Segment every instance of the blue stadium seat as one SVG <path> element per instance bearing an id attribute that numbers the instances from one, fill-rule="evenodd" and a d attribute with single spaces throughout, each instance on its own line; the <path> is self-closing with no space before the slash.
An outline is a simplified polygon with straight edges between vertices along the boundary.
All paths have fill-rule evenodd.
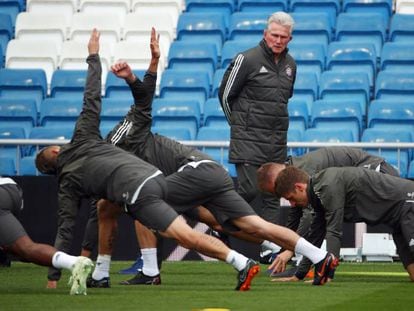
<path id="1" fill-rule="evenodd" d="M 232 0 L 187 0 L 185 1 L 186 5 L 186 11 L 191 12 L 201 12 L 205 13 L 214 12 L 220 12 L 224 13 L 228 15 L 232 14 L 235 9 L 235 2 Z"/>
<path id="2" fill-rule="evenodd" d="M 263 37 L 263 30 L 266 29 L 267 25 L 268 14 L 253 12 L 236 12 L 231 15 L 230 19 L 229 34 L 228 40 L 246 40 L 255 41 L 257 45 Z"/>
<path id="3" fill-rule="evenodd" d="M 385 23 L 387 24 L 389 23 L 389 19 L 393 12 L 393 0 L 342 0 L 342 11 L 352 13 L 377 13 L 381 15 Z"/>
<path id="4" fill-rule="evenodd" d="M 205 102 L 204 107 L 204 116 L 203 120 L 204 120 L 203 124 L 204 126 L 215 127 L 220 127 L 229 128 L 229 125 L 223 111 L 218 99 L 219 98 L 210 98 Z"/>
<path id="5" fill-rule="evenodd" d="M 108 72 L 106 79 L 105 86 L 105 97 L 110 98 L 108 97 L 119 98 L 124 98 L 129 99 L 133 102 L 133 97 L 130 89 L 124 79 L 121 79 L 115 76 L 112 72 Z M 146 70 L 133 70 L 134 74 L 139 78 L 142 80 L 145 74 Z"/>
<path id="6" fill-rule="evenodd" d="M 0 43 L 0 68 L 3 68 L 4 66 L 4 55 L 2 47 L 2 45 L 4 44 Z"/>
<path id="7" fill-rule="evenodd" d="M 8 14 L 10 16 L 12 24 L 15 25 L 17 15 L 22 11 L 24 11 L 25 7 L 25 1 L 23 0 L 0 0 L 0 13 L 4 14 Z"/>
<path id="8" fill-rule="evenodd" d="M 380 128 L 394 130 L 400 129 L 403 130 L 408 130 L 414 133 L 414 101 L 410 100 L 403 100 L 381 99 L 371 101 L 368 113 L 368 127 L 373 128 Z"/>
<path id="9" fill-rule="evenodd" d="M 407 178 L 412 179 L 414 179 L 414 160 L 411 160 L 410 164 L 409 162 L 409 166 L 407 174 Z"/>
<path id="10" fill-rule="evenodd" d="M 377 76 L 375 87 L 375 98 L 378 99 L 390 98 L 397 99 L 414 99 L 414 76 L 413 72 L 387 71 L 380 71 Z"/>
<path id="11" fill-rule="evenodd" d="M 16 167 L 15 159 L 13 157 L 9 156 L 1 156 L 0 159 L 0 175 L 5 176 L 15 176 L 17 172 Z"/>
<path id="12" fill-rule="evenodd" d="M 207 72 L 184 71 L 168 69 L 163 72 L 160 85 L 160 98 L 166 98 L 176 100 L 182 100 L 189 99 L 198 101 L 201 114 L 204 103 L 209 96 L 210 92 L 209 78 Z"/>
<path id="13" fill-rule="evenodd" d="M 37 123 L 37 111 L 36 104 L 35 100 L 30 99 L 26 98 L 27 99 L 1 98 L 0 96 L 0 121 L 2 126 L 18 127 L 22 127 L 25 131 L 26 138 L 28 136 L 30 131 Z"/>
<path id="14" fill-rule="evenodd" d="M 102 104 L 101 117 L 100 128 L 102 137 L 106 137 L 106 136 L 114 127 L 116 125 L 126 116 L 134 102 L 131 100 L 124 98 L 116 99 L 118 98 L 102 98 Z"/>
<path id="15" fill-rule="evenodd" d="M 46 75 L 44 71 L 40 69 L 9 69 L 5 68 L 0 70 L 0 98 L 28 98 L 36 100 L 36 107 L 39 111 L 41 101 L 46 97 L 47 91 L 47 84 Z"/>
<path id="16" fill-rule="evenodd" d="M 265 13 L 269 15 L 273 12 L 282 11 L 287 11 L 288 7 L 288 0 L 238 0 L 238 11 L 245 12 L 254 12 Z"/>
<path id="17" fill-rule="evenodd" d="M 168 137 L 168 138 L 173 139 L 177 141 L 188 141 L 192 140 L 191 135 L 189 128 L 185 127 L 177 127 L 173 126 L 175 127 L 152 127 L 151 129 L 152 133 Z"/>
<path id="18" fill-rule="evenodd" d="M 309 114 L 308 107 L 306 103 L 306 101 L 298 99 L 292 98 L 291 98 L 288 103 L 289 125 L 289 131 L 292 130 L 298 130 L 302 132 L 303 133 L 308 127 Z"/>
<path id="19" fill-rule="evenodd" d="M 6 47 L 8 43 L 8 41 L 12 38 L 14 34 L 13 29 L 13 25 L 10 17 L 8 14 L 0 13 L 0 45 L 1 51 L 3 58 L 6 52 Z M 3 60 L 2 58 L 1 63 L 2 64 L 3 64 Z"/>
<path id="20" fill-rule="evenodd" d="M 63 127 L 67 127 L 72 130 L 73 130 L 76 122 L 82 110 L 82 99 L 56 98 L 47 98 L 41 103 L 40 116 L 40 126 L 50 128 Z"/>
<path id="21" fill-rule="evenodd" d="M 153 109 L 152 113 L 153 117 L 152 125 L 158 128 L 187 127 L 190 131 L 191 139 L 195 139 L 200 126 L 201 118 L 200 108 L 199 104 L 196 100 L 174 99 L 154 99 L 153 104 Z"/>
<path id="22" fill-rule="evenodd" d="M 292 12 L 291 15 L 295 22 L 293 29 L 293 38 L 295 38 L 295 42 L 308 43 L 313 43 L 317 42 L 322 45 L 327 46 L 333 37 L 333 26 L 330 22 L 328 15 L 322 12 Z"/>
<path id="23" fill-rule="evenodd" d="M 217 97 L 221 83 L 223 77 L 226 69 L 224 68 L 220 68 L 222 69 L 217 69 L 214 74 L 213 78 L 212 93 L 212 97 Z"/>
<path id="24" fill-rule="evenodd" d="M 338 100 L 342 99 L 346 100 L 357 101 L 360 103 L 361 110 L 363 117 L 365 117 L 370 96 L 370 91 L 369 78 L 365 73 L 357 72 L 347 72 L 325 71 L 321 76 L 319 92 L 319 99 L 333 99 Z"/>
<path id="25" fill-rule="evenodd" d="M 222 50 L 221 61 L 221 68 L 226 69 L 232 60 L 238 53 L 243 52 L 251 48 L 255 47 L 258 43 L 256 40 L 251 40 L 253 41 L 247 40 L 229 40 L 224 43 Z"/>
<path id="26" fill-rule="evenodd" d="M 336 30 L 336 40 L 344 42 L 355 42 L 370 43 L 374 44 L 376 50 L 376 54 L 379 58 L 383 44 L 387 38 L 386 36 L 388 28 L 388 23 L 384 23 L 382 16 L 374 13 L 370 14 L 358 13 L 342 13 L 338 15 Z"/>
<path id="27" fill-rule="evenodd" d="M 182 41 L 189 41 L 194 44 L 201 43 L 211 43 L 215 45 L 217 55 L 221 55 L 222 46 L 227 37 L 228 26 L 226 26 L 225 18 L 223 14 L 211 12 L 196 13 L 186 12 L 179 16 L 177 27 L 177 40 Z"/>
<path id="28" fill-rule="evenodd" d="M 354 142 L 354 138 L 351 129 L 346 130 L 342 129 L 322 128 L 309 128 L 304 132 L 303 139 L 304 142 L 323 143 L 335 143 Z M 312 148 L 305 148 L 309 151 L 317 149 L 315 146 L 315 148 L 311 147 Z"/>
<path id="29" fill-rule="evenodd" d="M 287 139 L 288 143 L 303 142 L 303 134 L 305 133 L 298 129 L 293 129 L 289 128 L 287 135 Z M 295 156 L 299 156 L 303 155 L 303 148 L 289 147 L 288 150 L 288 155 Z"/>
<path id="30" fill-rule="evenodd" d="M 321 73 L 325 70 L 326 48 L 324 44 L 320 43 L 304 43 L 300 41 L 295 41 L 288 44 L 289 52 L 295 60 L 297 65 L 297 69 L 298 73 L 307 72 L 313 72 L 317 74 L 319 80 Z"/>
<path id="31" fill-rule="evenodd" d="M 290 0 L 290 11 L 293 12 L 306 12 L 304 13 L 317 12 L 317 13 L 324 12 L 328 16 L 330 21 L 330 25 L 334 28 L 336 21 L 337 16 L 340 11 L 340 0 Z"/>
<path id="32" fill-rule="evenodd" d="M 377 143 L 402 142 L 404 143 L 409 142 L 413 142 L 412 135 L 411 131 L 403 131 L 399 129 L 394 131 L 389 129 L 368 128 L 364 130 L 361 140 L 362 142 Z M 387 161 L 398 169 L 399 169 L 401 177 L 406 177 L 407 170 L 408 164 L 412 157 L 412 150 L 408 149 L 400 149 L 400 150 L 392 148 L 363 148 L 367 151 L 372 154 L 379 155 L 385 158 Z"/>
<path id="33" fill-rule="evenodd" d="M 52 76 L 50 95 L 51 97 L 62 98 L 76 98 L 82 100 L 86 81 L 87 71 L 85 70 L 55 70 Z"/>
<path id="34" fill-rule="evenodd" d="M 28 139 L 39 139 L 68 140 L 72 139 L 73 133 L 73 129 L 66 127 L 56 127 L 51 130 L 50 128 L 42 127 L 36 127 L 31 130 Z M 26 155 L 29 156 L 34 156 L 37 151 L 37 147 L 39 150 L 45 146 L 42 145 L 37 146 L 27 146 Z"/>
<path id="35" fill-rule="evenodd" d="M 354 43 L 350 42 L 336 42 L 329 43 L 327 57 L 327 63 L 326 70 L 349 72 L 364 72 L 368 75 L 370 83 L 370 88 L 373 89 L 377 70 L 377 57 L 375 47 L 372 43 L 368 43 L 358 42 Z"/>
<path id="36" fill-rule="evenodd" d="M 213 76 L 217 66 L 218 60 L 217 52 L 214 44 L 202 42 L 179 41 L 175 41 L 170 46 L 168 58 L 168 68 L 173 70 L 196 71 L 204 71 L 208 73 L 210 85 L 213 81 Z"/>
<path id="37" fill-rule="evenodd" d="M 5 127 L 1 126 L 0 129 L 0 139 L 25 139 L 26 135 L 24 129 L 21 127 Z M 0 157 L 5 156 L 20 158 L 23 154 L 23 148 L 17 145 L 0 145 Z"/>
<path id="38" fill-rule="evenodd" d="M 389 40 L 393 42 L 401 42 L 399 41 L 405 42 L 412 43 L 414 39 L 414 20 L 413 15 L 407 14 L 394 14 L 391 19 L 389 33 Z"/>
<path id="39" fill-rule="evenodd" d="M 294 86 L 293 97 L 296 99 L 300 99 L 305 100 L 308 108 L 308 112 L 310 112 L 313 101 L 318 98 L 318 81 L 316 73 L 308 72 L 297 72 L 296 78 Z"/>
<path id="40" fill-rule="evenodd" d="M 208 126 L 200 128 L 197 138 L 198 141 L 217 141 L 221 142 L 230 140 L 230 128 L 217 128 Z M 228 147 L 202 147 L 201 150 L 211 156 L 214 160 L 223 165 L 225 169 L 229 172 L 230 176 L 235 177 L 236 175 L 235 165 L 228 162 Z"/>
<path id="41" fill-rule="evenodd" d="M 42 175 L 41 173 L 37 171 L 35 164 L 35 156 L 30 156 L 26 157 L 23 157 L 20 161 L 19 171 L 18 174 L 22 176 L 35 176 Z"/>
<path id="42" fill-rule="evenodd" d="M 314 128 L 336 129 L 351 130 L 353 135 L 353 141 L 359 141 L 362 130 L 362 124 L 363 122 L 360 104 L 356 100 L 355 102 L 349 101 L 348 102 L 331 100 L 318 100 L 313 103 L 311 117 L 311 126 Z"/>
<path id="43" fill-rule="evenodd" d="M 410 70 L 414 72 L 414 41 L 410 42 L 388 42 L 384 44 L 381 55 L 381 59 L 380 70 L 394 70 L 405 71 Z"/>

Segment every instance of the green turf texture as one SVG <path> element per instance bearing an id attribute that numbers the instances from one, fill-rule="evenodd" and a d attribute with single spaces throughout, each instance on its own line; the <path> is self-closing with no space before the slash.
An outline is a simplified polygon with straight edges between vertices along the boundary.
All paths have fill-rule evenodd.
<path id="1" fill-rule="evenodd" d="M 50 310 L 54 311 L 69 310 L 168 310 L 193 311 L 208 308 L 226 308 L 233 311 L 244 310 L 330 310 L 334 311 L 341 310 L 414 310 L 414 282 L 410 282 L 406 273 L 400 263 L 341 263 L 333 282 L 324 286 L 314 286 L 304 282 L 286 283 L 272 282 L 264 272 L 267 266 L 261 265 L 262 271 L 254 280 L 251 290 L 247 292 L 233 291 L 236 284 L 236 272 L 229 265 L 219 262 L 184 261 L 186 262 L 164 262 L 162 270 L 162 286 L 122 286 L 117 283 L 128 277 L 116 273 L 121 269 L 129 266 L 131 262 L 113 262 L 111 275 L 112 289 L 88 289 L 88 296 L 70 296 L 67 284 L 69 273 L 65 271 L 57 289 L 45 289 L 47 268 L 25 263 L 13 262 L 11 268 L 0 268 L 0 310 Z"/>

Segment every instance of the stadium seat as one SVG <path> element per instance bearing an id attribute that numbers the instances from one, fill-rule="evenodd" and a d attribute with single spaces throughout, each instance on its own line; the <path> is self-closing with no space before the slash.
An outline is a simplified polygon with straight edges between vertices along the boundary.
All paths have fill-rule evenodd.
<path id="1" fill-rule="evenodd" d="M 201 116 L 199 103 L 195 100 L 175 99 L 164 99 L 154 99 L 153 104 L 153 109 L 152 113 L 153 117 L 153 126 L 159 128 L 163 127 L 166 128 L 171 128 L 175 126 L 180 127 L 187 127 L 190 131 L 191 139 L 195 139 L 200 126 Z"/>
<path id="2" fill-rule="evenodd" d="M 16 167 L 15 159 L 13 157 L 9 156 L 0 156 L 0 175 L 5 176 L 15 176 L 17 172 Z"/>
<path id="3" fill-rule="evenodd" d="M 373 128 L 380 128 L 394 130 L 400 129 L 403 130 L 408 130 L 414 132 L 414 101 L 410 100 L 377 99 L 379 100 L 373 100 L 370 105 L 368 115 L 368 127 Z"/>
<path id="4" fill-rule="evenodd" d="M 23 127 L 13 126 L 8 126 L 6 127 L 2 125 L 0 128 L 0 139 L 25 139 L 26 137 L 25 131 Z M 11 157 L 13 157 L 17 159 L 21 157 L 23 154 L 23 148 L 22 148 L 18 145 L 0 145 L 0 157 L 6 156 Z"/>
<path id="5" fill-rule="evenodd" d="M 353 141 L 359 141 L 362 130 L 362 122 L 363 122 L 360 104 L 356 101 L 347 101 L 349 102 L 330 100 L 318 100 L 313 103 L 311 117 L 311 126 L 314 128 L 336 129 L 351 130 L 353 135 Z"/>
<path id="6" fill-rule="evenodd" d="M 295 156 L 299 156 L 303 155 L 303 148 L 298 148 L 289 146 L 289 143 L 303 142 L 302 136 L 303 137 L 304 132 L 298 129 L 293 129 L 289 128 L 287 135 L 288 147 L 288 155 Z"/>
<path id="7" fill-rule="evenodd" d="M 227 30 L 224 17 L 222 14 L 211 12 L 195 13 L 187 12 L 180 15 L 177 26 L 177 40 L 182 41 L 189 41 L 193 44 L 201 43 L 212 43 L 216 48 L 216 54 L 221 55 L 222 46 L 226 39 L 227 35 Z"/>
<path id="8" fill-rule="evenodd" d="M 308 128 L 308 124 L 309 116 L 308 107 L 306 103 L 306 101 L 298 99 L 292 98 L 291 98 L 288 103 L 289 125 L 289 131 L 292 130 L 298 130 L 302 132 L 302 133 Z"/>
<path id="9" fill-rule="evenodd" d="M 130 88 L 125 81 L 125 80 L 117 77 L 111 72 L 109 72 L 106 79 L 105 86 L 105 98 L 119 98 L 123 99 L 125 98 L 129 99 L 132 104 L 133 98 Z M 145 74 L 146 70 L 133 70 L 134 74 L 142 80 Z"/>
<path id="10" fill-rule="evenodd" d="M 238 53 L 243 52 L 251 48 L 255 47 L 258 43 L 257 41 L 253 40 L 252 41 L 248 40 L 228 40 L 223 44 L 221 58 L 221 68 L 226 69 L 233 59 Z"/>
<path id="11" fill-rule="evenodd" d="M 168 69 L 164 71 L 161 79 L 160 88 L 160 98 L 176 99 L 183 100 L 187 99 L 196 100 L 199 102 L 199 106 L 201 113 L 205 101 L 209 98 L 210 90 L 208 74 L 206 72 L 186 71 Z"/>
<path id="12" fill-rule="evenodd" d="M 220 87 L 222 79 L 226 70 L 225 68 L 220 68 L 222 69 L 217 69 L 214 74 L 213 78 L 212 93 L 212 97 L 217 97 Z"/>
<path id="13" fill-rule="evenodd" d="M 168 137 L 168 138 L 173 139 L 177 141 L 188 141 L 192 140 L 190 130 L 186 127 L 152 127 L 151 129 L 152 133 Z"/>
<path id="14" fill-rule="evenodd" d="M 132 42 L 133 41 L 140 42 L 144 46 L 148 46 L 148 43 L 152 27 L 156 27 L 155 28 L 160 37 L 159 43 L 161 52 L 161 56 L 166 64 L 170 44 L 174 41 L 176 36 L 175 29 L 177 24 L 173 24 L 173 20 L 170 14 L 165 12 L 156 12 L 149 16 L 148 13 L 133 12 L 126 15 L 125 22 L 123 26 L 123 40 Z"/>
<path id="15" fill-rule="evenodd" d="M 76 98 L 82 101 L 85 85 L 86 81 L 87 71 L 83 70 L 56 70 L 53 74 L 51 83 L 50 94 L 51 97 L 60 98 L 66 98 L 70 99 Z"/>
<path id="16" fill-rule="evenodd" d="M 228 40 L 245 40 L 256 41 L 256 46 L 263 37 L 263 30 L 266 29 L 267 25 L 268 14 L 252 12 L 234 12 L 230 18 L 229 35 Z"/>
<path id="17" fill-rule="evenodd" d="M 17 16 L 15 28 L 15 38 L 20 40 L 29 41 L 47 40 L 53 42 L 57 47 L 58 54 L 60 52 L 62 44 L 66 39 L 67 30 L 70 25 L 70 21 L 66 19 L 64 15 L 58 12 L 54 12 L 46 11 L 48 12 L 38 13 L 22 12 Z"/>
<path id="18" fill-rule="evenodd" d="M 304 142 L 319 143 L 335 143 L 354 142 L 354 138 L 352 132 L 352 130 L 348 129 L 349 130 L 330 128 L 309 128 L 304 132 L 303 139 Z M 317 149 L 318 148 L 311 147 L 309 148 L 305 148 L 309 151 Z"/>
<path id="19" fill-rule="evenodd" d="M 94 13 L 90 13 L 80 12 L 74 14 L 72 20 L 69 32 L 68 38 L 71 40 L 87 43 L 90 37 L 92 29 L 97 28 L 100 33 L 100 43 L 105 43 L 109 45 L 112 53 L 115 43 L 121 39 L 121 34 L 122 24 L 121 20 L 116 13 L 99 13 L 101 14 Z"/>
<path id="20" fill-rule="evenodd" d="M 6 53 L 6 47 L 9 41 L 13 36 L 14 35 L 13 26 L 10 16 L 8 14 L 0 13 L 0 45 L 2 56 L 3 57 Z M 1 59 L 1 64 L 3 64 L 3 58 Z"/>
<path id="21" fill-rule="evenodd" d="M 380 14 L 383 18 L 384 22 L 387 24 L 389 23 L 389 19 L 393 12 L 393 0 L 342 0 L 342 11 L 350 13 L 376 13 Z"/>
<path id="22" fill-rule="evenodd" d="M 307 72 L 312 72 L 316 73 L 319 81 L 321 73 L 325 70 L 326 48 L 323 43 L 304 43 L 299 41 L 295 41 L 288 44 L 289 53 L 295 60 L 297 65 L 297 69 L 298 73 Z"/>
<path id="23" fill-rule="evenodd" d="M 48 40 L 39 40 L 35 42 L 23 40 L 13 39 L 8 42 L 6 57 L 6 68 L 21 69 L 43 69 L 46 74 L 47 83 L 50 84 L 53 71 L 58 67 L 58 51 L 56 45 L 52 42 Z"/>
<path id="24" fill-rule="evenodd" d="M 338 16 L 336 28 L 336 40 L 343 42 L 355 42 L 370 43 L 374 44 L 376 50 L 376 54 L 379 58 L 383 44 L 386 40 L 386 35 L 388 28 L 388 23 L 385 23 L 382 16 L 374 13 L 370 14 L 358 13 L 340 13 Z"/>
<path id="25" fill-rule="evenodd" d="M 37 171 L 35 164 L 35 156 L 27 156 L 29 157 L 24 157 L 20 159 L 20 164 L 19 168 L 18 175 L 23 176 L 36 176 L 41 175 L 41 173 Z"/>
<path id="26" fill-rule="evenodd" d="M 304 13 L 317 12 L 317 13 L 324 12 L 328 16 L 330 21 L 330 25 L 334 28 L 336 21 L 337 16 L 341 9 L 340 4 L 340 0 L 290 0 L 290 11 L 293 12 L 306 12 Z"/>
<path id="27" fill-rule="evenodd" d="M 9 69 L 0 69 L 0 98 L 11 98 L 15 99 L 24 98 L 30 98 L 36 102 L 37 111 L 39 111 L 41 102 L 47 95 L 47 84 L 46 75 L 44 71 L 40 69 Z"/>
<path id="28" fill-rule="evenodd" d="M 409 164 L 409 166 L 407 174 L 407 178 L 412 179 L 413 181 L 414 177 L 414 160 L 410 160 L 412 161 Z"/>
<path id="29" fill-rule="evenodd" d="M 112 128 L 126 116 L 130 109 L 131 105 L 133 105 L 133 101 L 127 98 L 103 98 L 102 101 L 101 122 L 100 124 L 101 132 L 105 132 L 107 129 L 112 130 Z"/>
<path id="30" fill-rule="evenodd" d="M 347 72 L 325 71 L 321 76 L 319 92 L 319 99 L 333 99 L 337 100 L 342 99 L 354 101 L 358 101 L 360 104 L 362 114 L 365 118 L 370 95 L 369 77 L 364 73 L 358 72 Z"/>
<path id="31" fill-rule="evenodd" d="M 211 141 L 224 142 L 222 141 L 228 142 L 230 139 L 230 128 L 217 128 L 208 126 L 200 128 L 197 138 L 198 141 Z M 216 161 L 222 165 L 229 173 L 233 177 L 237 176 L 234 164 L 228 163 L 228 147 L 208 147 L 202 146 L 201 150 L 209 155 Z"/>
<path id="32" fill-rule="evenodd" d="M 313 43 L 317 42 L 327 46 L 331 41 L 333 37 L 333 26 L 330 22 L 328 15 L 322 12 L 294 12 L 290 14 L 295 21 L 292 34 L 296 41 L 296 42 L 307 43 Z"/>
<path id="33" fill-rule="evenodd" d="M 25 2 L 24 0 L 1 0 L 0 3 L 0 13 L 7 14 L 10 16 L 12 24 L 15 25 L 16 18 L 19 13 L 24 10 Z"/>
<path id="34" fill-rule="evenodd" d="M 31 131 L 28 137 L 30 139 L 36 140 L 37 139 L 43 139 L 64 140 L 70 140 L 73 135 L 73 129 L 66 127 L 56 127 L 52 129 L 44 127 L 34 127 Z M 28 145 L 27 148 L 26 155 L 31 156 L 35 155 L 39 150 L 46 146 L 40 145 L 34 145 L 32 146 Z"/>
<path id="35" fill-rule="evenodd" d="M 227 29 L 229 26 L 229 22 L 231 14 L 237 9 L 237 1 L 231 0 L 186 0 L 186 11 L 192 13 L 217 13 L 221 14 L 224 18 L 225 24 Z"/>
<path id="36" fill-rule="evenodd" d="M 204 119 L 203 126 L 218 127 L 216 128 L 220 127 L 229 128 L 229 125 L 223 111 L 218 99 L 218 98 L 214 97 L 216 98 L 211 98 L 206 101 L 204 105 L 204 115 L 203 113 Z"/>
<path id="37" fill-rule="evenodd" d="M 146 14 L 151 17 L 154 13 L 157 14 L 161 12 L 168 13 L 171 17 L 173 21 L 173 25 L 177 25 L 178 17 L 183 9 L 183 0 L 156 0 L 158 1 L 150 0 L 131 0 L 131 4 L 132 12 L 136 12 Z"/>
<path id="38" fill-rule="evenodd" d="M 36 104 L 34 100 L 29 98 L 0 98 L 0 119 L 2 127 L 20 127 L 24 129 L 26 138 L 28 136 L 30 131 L 37 123 L 37 113 Z"/>
<path id="39" fill-rule="evenodd" d="M 396 5 L 395 12 L 401 14 L 414 14 L 414 1 L 412 0 L 396 0 Z"/>
<path id="40" fill-rule="evenodd" d="M 78 0 L 27 0 L 26 11 L 32 13 L 43 13 L 48 11 L 51 12 L 58 12 L 64 15 L 66 20 L 70 22 L 74 13 L 77 12 L 78 6 Z"/>
<path id="41" fill-rule="evenodd" d="M 328 48 L 326 69 L 331 71 L 352 72 L 364 72 L 368 75 L 370 83 L 370 88 L 373 90 L 377 69 L 377 57 L 374 45 L 371 43 L 355 42 L 357 43 L 347 42 L 336 42 L 329 44 Z"/>
<path id="42" fill-rule="evenodd" d="M 398 42 L 402 41 L 412 43 L 414 39 L 414 17 L 413 19 L 414 12 L 410 14 L 394 14 L 391 19 L 390 25 L 389 36 L 389 40 L 393 42 Z"/>
<path id="43" fill-rule="evenodd" d="M 384 143 L 399 143 L 397 142 L 409 143 L 413 142 L 412 135 L 411 131 L 403 131 L 399 129 L 395 130 L 374 128 L 368 128 L 364 130 L 361 140 L 362 142 L 377 143 L 383 144 Z M 384 148 L 369 148 L 365 148 L 368 152 L 385 158 L 386 160 L 400 171 L 400 177 L 406 177 L 408 164 L 412 157 L 412 149 Z"/>
<path id="44" fill-rule="evenodd" d="M 45 98 L 41 105 L 40 112 L 40 126 L 48 128 L 52 130 L 57 127 L 65 127 L 69 128 L 73 130 L 76 122 L 82 110 L 82 99 L 78 98 L 71 99 L 69 98 Z"/>
<path id="45" fill-rule="evenodd" d="M 377 76 L 375 88 L 375 99 L 393 98 L 396 99 L 398 98 L 403 100 L 406 99 L 414 99 L 414 76 L 413 72 L 387 71 L 380 71 Z"/>
<path id="46" fill-rule="evenodd" d="M 106 14 L 108 13 L 117 15 L 122 24 L 124 23 L 125 17 L 130 10 L 130 0 L 79 0 L 79 11 L 84 13 L 91 14 L 89 13 L 96 14 Z"/>
<path id="47" fill-rule="evenodd" d="M 71 40 L 63 42 L 61 53 L 59 59 L 59 69 L 76 70 L 87 70 L 88 65 L 85 61 L 88 55 L 88 50 L 86 42 L 80 42 Z M 112 53 L 109 44 L 105 43 L 100 43 L 100 51 L 99 51 L 102 67 L 102 81 L 105 81 L 107 74 L 112 63 L 112 59 L 111 57 Z"/>
<path id="48" fill-rule="evenodd" d="M 381 55 L 381 59 L 380 70 L 392 70 L 405 71 L 410 70 L 414 73 L 414 42 L 409 43 L 407 42 L 388 42 L 384 44 Z"/>
<path id="49" fill-rule="evenodd" d="M 4 57 L 3 52 L 2 45 L 0 42 L 0 68 L 4 68 Z"/>
<path id="50" fill-rule="evenodd" d="M 168 68 L 173 70 L 196 71 L 203 71 L 208 73 L 209 79 L 209 84 L 212 84 L 213 80 L 213 76 L 217 66 L 218 60 L 217 52 L 214 44 L 207 42 L 208 43 L 200 42 L 196 43 L 188 41 L 176 41 L 171 44 L 168 59 Z"/>
<path id="51" fill-rule="evenodd" d="M 296 78 L 294 86 L 293 97 L 297 99 L 305 100 L 308 108 L 308 112 L 312 111 L 311 110 L 312 102 L 318 98 L 318 81 L 316 73 L 308 72 L 297 72 Z"/>
<path id="52" fill-rule="evenodd" d="M 240 0 L 236 3 L 238 3 L 238 11 L 245 12 L 254 12 L 265 13 L 269 15 L 273 12 L 282 11 L 287 11 L 288 7 L 288 0 Z"/>

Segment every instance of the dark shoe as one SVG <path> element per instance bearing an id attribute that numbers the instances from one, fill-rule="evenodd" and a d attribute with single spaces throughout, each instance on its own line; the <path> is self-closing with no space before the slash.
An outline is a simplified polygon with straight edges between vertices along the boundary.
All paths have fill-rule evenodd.
<path id="1" fill-rule="evenodd" d="M 277 257 L 278 253 L 273 253 L 269 250 L 270 251 L 260 252 L 259 262 L 262 264 L 271 264 L 274 260 Z"/>
<path id="2" fill-rule="evenodd" d="M 330 275 L 333 275 L 333 272 L 335 269 L 339 264 L 339 260 L 333 254 L 329 253 L 328 253 L 324 259 L 315 265 L 314 272 L 314 279 L 312 284 L 315 285 L 324 285 L 327 281 Z"/>
<path id="3" fill-rule="evenodd" d="M 93 276 L 89 276 L 86 282 L 87 287 L 90 288 L 110 288 L 110 277 L 105 277 L 99 280 L 96 280 L 91 277 Z"/>
<path id="4" fill-rule="evenodd" d="M 6 252 L 0 247 L 0 267 L 9 267 L 11 266 L 11 262 L 10 258 Z"/>
<path id="5" fill-rule="evenodd" d="M 250 286 L 253 279 L 259 272 L 260 268 L 259 264 L 255 261 L 251 259 L 248 259 L 246 267 L 243 270 L 239 271 L 237 279 L 238 279 L 238 283 L 235 289 L 236 290 L 242 291 L 246 291 L 250 289 Z"/>
<path id="6" fill-rule="evenodd" d="M 139 271 L 134 277 L 128 280 L 122 281 L 119 283 L 122 285 L 160 285 L 161 283 L 161 279 L 159 274 L 155 276 L 148 276 L 142 273 L 142 271 Z"/>
<path id="7" fill-rule="evenodd" d="M 135 275 L 138 271 L 141 271 L 143 266 L 143 262 L 142 257 L 138 257 L 136 261 L 129 267 L 119 271 L 120 274 L 131 274 Z"/>
<path id="8" fill-rule="evenodd" d="M 282 278 L 283 277 L 290 277 L 294 276 L 298 268 L 296 267 L 294 267 L 279 273 L 272 273 L 271 272 L 270 277 Z"/>

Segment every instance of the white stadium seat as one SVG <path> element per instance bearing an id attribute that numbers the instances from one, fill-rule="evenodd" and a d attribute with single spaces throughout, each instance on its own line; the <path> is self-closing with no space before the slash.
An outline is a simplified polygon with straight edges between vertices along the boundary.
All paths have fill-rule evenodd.
<path id="1" fill-rule="evenodd" d="M 79 0 L 79 11 L 90 14 L 102 14 L 100 13 L 107 14 L 105 13 L 117 14 L 123 24 L 126 15 L 130 10 L 130 0 Z"/>
<path id="2" fill-rule="evenodd" d="M 414 0 L 397 0 L 396 3 L 396 13 L 401 14 L 414 14 Z"/>
<path id="3" fill-rule="evenodd" d="M 77 12 L 77 8 L 78 0 L 27 0 L 27 12 L 34 13 L 57 12 L 64 15 L 69 23 L 73 14 Z"/>
<path id="4" fill-rule="evenodd" d="M 173 20 L 173 24 L 176 25 L 177 23 L 179 14 L 183 11 L 183 4 L 181 0 L 160 0 L 156 1 L 152 0 L 132 0 L 131 7 L 133 12 L 146 13 L 152 16 L 153 15 L 162 12 L 169 13 Z"/>

